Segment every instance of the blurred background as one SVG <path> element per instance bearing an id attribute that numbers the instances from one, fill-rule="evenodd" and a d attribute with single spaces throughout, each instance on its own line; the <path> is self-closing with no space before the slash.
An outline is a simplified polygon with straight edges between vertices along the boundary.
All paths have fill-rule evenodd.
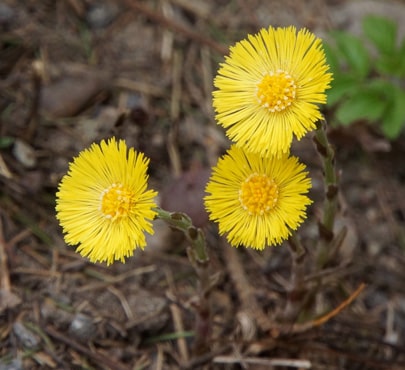
<path id="1" fill-rule="evenodd" d="M 286 0 L 193 0 L 96 1 L 88 0 L 0 0 L 0 370 L 39 369 L 272 369 L 310 368 L 315 369 L 405 369 L 405 137 L 402 130 L 405 81 L 401 66 L 405 58 L 405 1 L 319 0 L 300 1 Z M 222 130 L 215 122 L 212 102 L 213 78 L 230 45 L 268 25 L 305 27 L 339 48 L 329 32 L 336 29 L 362 39 L 364 16 L 375 14 L 396 24 L 398 72 L 394 77 L 376 61 L 380 55 L 366 46 L 368 57 L 352 55 L 354 48 L 345 50 L 341 44 L 335 58 L 343 58 L 341 74 L 348 77 L 351 65 L 367 64 L 367 75 L 350 81 L 348 90 L 378 75 L 398 88 L 395 109 L 386 104 L 378 113 L 343 115 L 355 107 L 339 109 L 343 94 L 323 109 L 336 152 L 341 184 L 339 226 L 344 225 L 348 231 L 334 264 L 326 267 L 323 300 L 317 303 L 327 311 L 337 307 L 361 282 L 368 285 L 354 303 L 325 325 L 291 336 L 276 337 L 259 330 L 250 338 L 239 315 L 247 306 L 246 296 L 254 298 L 261 312 L 271 313 L 283 306 L 291 260 L 286 247 L 268 248 L 262 253 L 242 248 L 234 250 L 241 263 L 237 275 L 214 226 L 209 224 L 201 201 L 211 167 L 230 145 Z M 55 216 L 55 191 L 72 158 L 89 145 L 114 135 L 150 157 L 150 185 L 160 193 L 159 202 L 166 210 L 188 212 L 196 225 L 206 232 L 213 269 L 223 274 L 212 294 L 213 336 L 212 351 L 197 357 L 191 354 L 196 278 L 185 251 L 186 244 L 181 235 L 156 221 L 156 234 L 150 237 L 146 251 L 138 251 L 124 264 L 90 264 L 65 243 Z M 308 166 L 313 180 L 313 203 L 308 220 L 302 228 L 303 238 L 310 243 L 315 237 L 323 193 L 321 165 L 309 135 L 292 148 Z M 395 110 L 398 130 L 389 130 L 383 118 Z M 256 364 L 236 360 L 242 356 L 270 361 Z M 292 363 L 276 366 L 271 358 L 289 359 Z M 374 105 L 367 100 L 363 112 Z"/>

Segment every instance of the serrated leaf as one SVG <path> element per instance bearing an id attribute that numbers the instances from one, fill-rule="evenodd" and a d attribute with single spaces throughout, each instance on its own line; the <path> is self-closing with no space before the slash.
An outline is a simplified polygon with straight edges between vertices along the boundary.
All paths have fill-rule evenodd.
<path id="1" fill-rule="evenodd" d="M 353 96 L 349 99 L 347 99 L 340 105 L 336 111 L 336 119 L 344 125 L 348 125 L 357 121 L 364 119 L 373 122 L 381 118 L 387 106 L 387 102 L 381 99 L 381 97 L 376 93 L 365 90 Z"/>
<path id="2" fill-rule="evenodd" d="M 348 65 L 353 71 L 360 79 L 364 79 L 369 73 L 370 69 L 370 58 L 368 53 L 362 41 L 358 38 L 353 35 L 342 31 L 334 31 L 332 34 L 336 42 L 338 48 L 342 55 L 345 59 Z"/>
<path id="3" fill-rule="evenodd" d="M 375 46 L 379 52 L 386 55 L 390 55 L 394 53 L 396 48 L 397 27 L 396 23 L 386 18 L 380 16 L 374 15 L 369 15 L 363 18 L 363 31 L 365 35 Z"/>
<path id="4" fill-rule="evenodd" d="M 394 93 L 391 100 L 388 105 L 382 121 L 382 130 L 385 136 L 390 139 L 395 139 L 399 136 L 405 125 L 405 92 L 398 88 L 393 89 Z"/>

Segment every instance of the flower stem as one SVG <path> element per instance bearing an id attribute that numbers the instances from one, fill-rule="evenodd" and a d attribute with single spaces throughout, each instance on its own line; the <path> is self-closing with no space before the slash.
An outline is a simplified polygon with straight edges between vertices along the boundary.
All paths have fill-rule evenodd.
<path id="1" fill-rule="evenodd" d="M 209 269 L 209 259 L 206 246 L 205 238 L 202 230 L 194 226 L 190 217 L 184 213 L 176 212 L 169 212 L 160 208 L 156 208 L 157 216 L 155 217 L 164 221 L 170 226 L 178 230 L 182 231 L 190 244 L 190 246 L 187 250 L 188 257 L 199 279 L 199 300 L 195 307 L 197 315 L 195 325 L 195 339 L 193 352 L 197 355 L 201 355 L 209 351 L 210 336 L 211 330 L 211 316 L 209 300 L 210 292 L 213 286 L 216 282 L 216 276 L 211 276 Z"/>
<path id="2" fill-rule="evenodd" d="M 290 281 L 290 285 L 288 290 L 287 301 L 285 309 L 283 312 L 283 319 L 290 322 L 294 321 L 302 308 L 307 293 L 304 280 L 305 280 L 305 261 L 307 256 L 307 252 L 305 248 L 302 244 L 297 234 L 293 231 L 288 240 L 288 244 L 292 260 L 291 276 Z"/>
<path id="3" fill-rule="evenodd" d="M 326 122 L 324 118 L 323 120 L 317 122 L 317 128 L 315 132 L 314 141 L 318 152 L 321 158 L 323 165 L 325 192 L 325 196 L 323 210 L 323 219 L 318 223 L 319 229 L 320 239 L 317 252 L 317 265 L 320 269 L 328 263 L 329 245 L 334 237 L 334 223 L 338 205 L 338 176 L 335 167 L 335 152 L 327 137 L 326 128 Z"/>
<path id="4" fill-rule="evenodd" d="M 204 235 L 201 229 L 195 227 L 192 223 L 191 218 L 187 215 L 183 213 L 179 212 L 169 212 L 160 208 L 155 208 L 158 218 L 166 222 L 170 226 L 178 230 L 182 231 L 191 245 L 195 254 L 196 260 L 200 263 L 205 263 L 209 261 L 209 258 L 207 254 L 205 239 Z"/>

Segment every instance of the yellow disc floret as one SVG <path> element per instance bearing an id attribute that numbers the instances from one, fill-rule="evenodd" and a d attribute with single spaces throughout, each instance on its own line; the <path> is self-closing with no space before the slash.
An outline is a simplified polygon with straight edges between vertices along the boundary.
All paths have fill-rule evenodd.
<path id="1" fill-rule="evenodd" d="M 135 205 L 135 201 L 133 192 L 131 190 L 127 189 L 121 184 L 113 184 L 103 191 L 101 195 L 101 201 L 100 208 L 101 212 L 105 215 L 105 217 L 110 219 L 115 220 L 122 217 L 127 217 L 132 211 Z"/>
<path id="2" fill-rule="evenodd" d="M 277 73 L 271 72 L 266 74 L 257 86 L 257 96 L 260 104 L 271 112 L 280 112 L 290 106 L 295 99 L 296 95 L 296 86 L 293 78 L 288 73 L 278 69 Z"/>
<path id="3" fill-rule="evenodd" d="M 243 208 L 251 215 L 262 215 L 268 212 L 276 205 L 278 198 L 278 187 L 274 180 L 265 175 L 255 174 L 251 174 L 242 184 L 239 193 L 239 199 Z"/>

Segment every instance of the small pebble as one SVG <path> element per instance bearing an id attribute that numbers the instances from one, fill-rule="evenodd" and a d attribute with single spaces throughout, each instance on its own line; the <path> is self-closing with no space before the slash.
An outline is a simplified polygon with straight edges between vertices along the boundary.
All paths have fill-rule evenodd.
<path id="1" fill-rule="evenodd" d="M 15 16 L 15 12 L 13 8 L 12 8 L 8 5 L 2 2 L 0 4 L 0 27 L 3 28 L 7 28 L 13 23 Z"/>
<path id="2" fill-rule="evenodd" d="M 40 338 L 35 334 L 24 326 L 21 322 L 16 322 L 13 326 L 13 331 L 15 335 L 25 348 L 30 349 L 35 349 L 39 347 L 40 342 Z"/>
<path id="3" fill-rule="evenodd" d="M 25 167 L 28 168 L 32 168 L 36 166 L 37 161 L 35 153 L 35 150 L 27 143 L 19 139 L 16 139 L 12 150 L 13 154 L 18 161 Z"/>
<path id="4" fill-rule="evenodd" d="M 97 329 L 91 317 L 81 313 L 77 313 L 73 319 L 69 327 L 69 333 L 73 336 L 78 340 L 83 343 L 88 342 L 94 339 L 97 332 Z"/>
<path id="5" fill-rule="evenodd" d="M 2 361 L 0 361 L 0 370 L 24 370 L 23 364 L 21 359 L 17 358 L 10 361 L 7 361 L 7 363 Z"/>
<path id="6" fill-rule="evenodd" d="M 90 27 L 94 29 L 100 29 L 105 27 L 109 25 L 114 19 L 118 13 L 118 7 L 114 4 L 105 3 L 103 4 L 97 3 L 90 7 L 86 15 L 86 19 Z"/>

